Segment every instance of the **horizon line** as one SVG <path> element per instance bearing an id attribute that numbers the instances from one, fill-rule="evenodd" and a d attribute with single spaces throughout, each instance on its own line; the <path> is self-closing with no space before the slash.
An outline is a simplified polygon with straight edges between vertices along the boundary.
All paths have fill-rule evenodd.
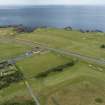
<path id="1" fill-rule="evenodd" d="M 0 4 L 1 8 L 2 7 L 8 6 L 6 7 L 15 6 L 105 6 L 105 4 L 34 4 L 36 5 L 32 4 L 12 4 L 6 5 L 8 4 L 4 5 Z"/>

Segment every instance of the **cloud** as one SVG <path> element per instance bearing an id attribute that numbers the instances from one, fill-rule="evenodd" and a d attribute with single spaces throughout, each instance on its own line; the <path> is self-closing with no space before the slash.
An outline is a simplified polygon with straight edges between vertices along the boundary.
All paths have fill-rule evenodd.
<path id="1" fill-rule="evenodd" d="M 68 5 L 72 4 L 70 5 L 74 4 L 78 5 L 85 4 L 91 4 L 89 5 L 94 4 L 98 4 L 96 5 L 101 4 L 105 4 L 105 0 L 0 0 L 0 5 L 18 5 L 25 4 L 23 5 L 28 4 L 26 5 L 30 4 L 35 5 L 39 5 L 52 4 L 63 4 L 66 5 L 64 4 Z"/>

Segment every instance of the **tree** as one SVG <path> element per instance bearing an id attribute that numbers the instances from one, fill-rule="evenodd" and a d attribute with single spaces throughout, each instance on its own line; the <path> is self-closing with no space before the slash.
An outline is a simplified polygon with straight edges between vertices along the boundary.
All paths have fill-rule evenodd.
<path id="1" fill-rule="evenodd" d="M 72 27 L 70 26 L 63 28 L 68 31 L 71 31 L 72 29 Z"/>

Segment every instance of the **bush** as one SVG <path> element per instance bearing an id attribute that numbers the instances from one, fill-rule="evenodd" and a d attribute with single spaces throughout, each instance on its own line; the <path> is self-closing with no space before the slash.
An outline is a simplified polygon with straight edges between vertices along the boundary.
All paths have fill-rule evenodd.
<path id="1" fill-rule="evenodd" d="M 72 27 L 70 26 L 63 28 L 68 31 L 71 31 L 72 29 Z"/>
<path id="2" fill-rule="evenodd" d="M 99 47 L 104 48 L 105 48 L 105 45 L 104 44 Z"/>
<path id="3" fill-rule="evenodd" d="M 103 100 L 101 98 L 97 98 L 96 97 L 95 102 L 99 103 L 103 103 Z"/>

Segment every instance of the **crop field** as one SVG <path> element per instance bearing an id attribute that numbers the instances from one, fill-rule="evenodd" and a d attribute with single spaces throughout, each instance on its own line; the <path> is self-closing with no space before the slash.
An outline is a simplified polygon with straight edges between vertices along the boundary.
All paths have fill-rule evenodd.
<path id="1" fill-rule="evenodd" d="M 41 105 L 105 105 L 105 68 L 104 63 L 102 66 L 100 59 L 104 60 L 105 54 L 105 49 L 100 47 L 100 46 L 105 44 L 104 42 L 105 38 L 105 33 L 99 33 L 93 32 L 83 33 L 76 30 L 69 31 L 62 29 L 46 28 L 48 29 L 42 28 L 38 28 L 40 29 L 36 29 L 34 32 L 28 33 L 18 33 L 15 35 L 9 38 L 11 34 L 6 35 L 6 33 L 3 37 L 3 40 L 4 39 L 8 38 L 8 41 L 0 41 L 0 59 L 1 61 L 7 59 L 7 60 L 14 57 L 17 57 L 27 51 L 30 51 L 34 45 L 33 42 L 37 42 L 50 48 L 60 49 L 68 52 L 70 51 L 84 56 L 88 56 L 92 58 L 92 59 L 97 58 L 99 59 L 100 63 L 88 62 L 86 60 L 80 59 L 74 56 L 74 57 L 69 55 L 63 54 L 46 49 L 42 46 L 41 46 L 46 51 L 37 51 L 31 52 L 31 55 L 27 55 L 30 53 L 27 53 L 26 57 L 16 62 L 15 66 L 18 72 L 22 73 L 23 78 L 18 81 L 19 82 L 14 82 L 12 83 L 7 87 L 0 89 L 0 105 L 35 105 L 34 99 L 33 99 L 32 95 L 39 98 L 38 99 Z M 4 32 L 9 33 L 13 31 L 14 32 L 12 28 L 12 30 L 8 29 L 0 29 Z M 13 76 L 8 74 L 10 79 L 13 78 L 17 79 L 20 78 L 18 75 Z M 16 40 L 25 41 L 27 41 L 23 44 L 19 43 L 12 43 L 16 41 Z M 39 49 L 39 48 L 36 43 L 35 48 Z M 31 46 L 27 46 L 27 43 L 29 43 L 28 45 L 33 45 Z M 2 78 L 1 78 L 1 80 L 7 80 Z M 4 69 L 0 69 L 1 71 Z M 5 31 L 8 30 L 10 31 Z M 3 84 L 5 83 L 0 83 Z M 16 103 L 19 102 L 21 103 Z"/>

